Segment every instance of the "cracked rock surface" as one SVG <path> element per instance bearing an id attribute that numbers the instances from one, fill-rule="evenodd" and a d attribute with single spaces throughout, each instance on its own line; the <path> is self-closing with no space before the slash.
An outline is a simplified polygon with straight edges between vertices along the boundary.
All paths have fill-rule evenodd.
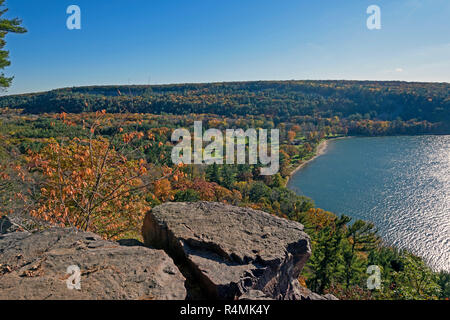
<path id="1" fill-rule="evenodd" d="M 178 264 L 184 265 L 184 274 L 200 285 L 205 297 L 219 299 L 227 299 L 246 298 L 256 296 L 274 299 L 299 299 L 320 298 L 320 296 L 308 296 L 298 294 L 299 285 L 297 279 L 304 265 L 311 254 L 310 241 L 301 224 L 274 216 L 264 212 L 247 208 L 236 207 L 219 203 L 205 202 L 195 203 L 166 203 L 153 209 L 144 219 L 143 234 L 146 245 L 166 250 Z"/>
<path id="2" fill-rule="evenodd" d="M 122 241 L 121 243 L 103 240 L 99 236 L 92 233 L 76 231 L 72 229 L 53 228 L 35 233 L 19 232 L 0 234 L 0 300 L 9 299 L 55 299 L 59 300 L 72 299 L 181 299 L 186 298 L 185 279 L 171 259 L 164 251 L 144 247 L 136 241 Z M 67 279 L 71 276 L 67 272 L 67 268 L 72 265 L 79 266 L 81 274 L 80 280 L 81 290 L 67 288 Z"/>

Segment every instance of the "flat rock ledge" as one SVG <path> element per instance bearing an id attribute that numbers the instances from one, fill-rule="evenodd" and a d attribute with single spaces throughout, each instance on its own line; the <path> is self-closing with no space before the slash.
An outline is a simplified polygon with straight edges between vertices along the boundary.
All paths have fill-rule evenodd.
<path id="1" fill-rule="evenodd" d="M 204 296 L 210 299 L 275 299 L 280 300 L 327 299 L 300 286 L 297 279 L 311 253 L 309 236 L 304 232 L 301 224 L 274 216 L 262 211 L 209 202 L 199 202 L 195 203 L 166 203 L 153 209 L 146 216 L 142 230 L 145 244 L 166 251 L 181 268 L 185 277 L 198 284 Z"/>
<path id="2" fill-rule="evenodd" d="M 96 234 L 77 231 L 73 229 L 52 228 L 38 233 L 18 232 L 0 234 L 0 300 L 18 299 L 37 300 L 51 299 L 56 300 L 88 300 L 106 299 L 117 300 L 144 299 L 149 300 L 186 299 L 185 279 L 171 259 L 164 251 L 144 247 L 136 241 L 122 241 L 121 243 L 103 240 Z M 70 276 L 67 272 L 67 268 L 72 265 L 79 266 L 81 274 L 80 283 L 82 289 L 68 289 L 67 280 Z"/>

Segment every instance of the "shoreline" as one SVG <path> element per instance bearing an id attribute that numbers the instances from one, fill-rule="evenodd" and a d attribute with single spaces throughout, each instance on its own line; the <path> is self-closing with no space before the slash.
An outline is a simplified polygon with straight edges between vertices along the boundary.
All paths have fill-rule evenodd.
<path id="1" fill-rule="evenodd" d="M 328 147 L 329 141 L 342 139 L 351 138 L 351 136 L 342 136 L 344 137 L 340 137 L 325 139 L 320 142 L 316 149 L 316 151 L 313 157 L 301 163 L 288 175 L 285 186 L 288 187 L 288 185 L 290 181 L 294 174 L 301 170 L 306 165 L 322 155 L 326 153 Z"/>

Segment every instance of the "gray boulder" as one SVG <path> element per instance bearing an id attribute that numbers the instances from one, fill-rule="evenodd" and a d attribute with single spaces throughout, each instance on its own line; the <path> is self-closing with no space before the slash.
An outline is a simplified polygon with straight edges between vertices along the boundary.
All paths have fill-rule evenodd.
<path id="1" fill-rule="evenodd" d="M 303 298 L 297 295 L 298 283 L 297 279 L 304 265 L 311 254 L 310 241 L 301 224 L 274 216 L 264 212 L 251 209 L 210 202 L 200 202 L 196 203 L 167 203 L 154 208 L 145 218 L 143 229 L 143 236 L 146 245 L 166 250 L 182 268 L 184 275 L 193 282 L 198 283 L 205 297 L 217 299 L 255 298 L 288 299 Z"/>
<path id="2" fill-rule="evenodd" d="M 329 295 L 330 297 L 324 296 L 318 295 L 320 294 L 315 293 L 308 289 L 301 286 L 298 281 L 293 280 L 290 285 L 289 289 L 284 297 L 285 300 L 333 300 L 331 297 L 332 297 L 335 297 L 330 294 Z"/>
<path id="3" fill-rule="evenodd" d="M 274 300 L 269 297 L 263 292 L 258 290 L 253 290 L 253 289 L 244 293 L 244 294 L 239 297 L 239 300 Z"/>
<path id="4" fill-rule="evenodd" d="M 0 300 L 7 299 L 55 299 L 59 300 L 74 299 L 180 299 L 186 298 L 185 280 L 171 259 L 164 251 L 144 247 L 137 242 L 125 241 L 123 246 L 116 242 L 102 240 L 99 236 L 91 233 L 81 232 L 72 229 L 52 228 L 38 233 L 17 232 L 0 235 Z M 68 289 L 67 281 L 70 276 L 67 272 L 67 268 L 72 265 L 79 266 L 81 274 L 80 281 L 81 289 Z"/>

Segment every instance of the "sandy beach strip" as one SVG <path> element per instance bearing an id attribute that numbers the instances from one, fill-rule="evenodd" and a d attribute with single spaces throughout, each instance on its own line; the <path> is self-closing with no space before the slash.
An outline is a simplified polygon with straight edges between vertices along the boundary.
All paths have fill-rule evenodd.
<path id="1" fill-rule="evenodd" d="M 322 140 L 317 147 L 315 155 L 310 159 L 303 162 L 292 171 L 287 178 L 286 183 L 286 187 L 294 174 L 300 170 L 306 165 L 317 158 L 325 153 L 327 149 L 330 140 L 335 140 L 349 138 L 351 137 L 349 136 L 344 136 L 346 137 L 341 137 L 326 139 Z"/>

